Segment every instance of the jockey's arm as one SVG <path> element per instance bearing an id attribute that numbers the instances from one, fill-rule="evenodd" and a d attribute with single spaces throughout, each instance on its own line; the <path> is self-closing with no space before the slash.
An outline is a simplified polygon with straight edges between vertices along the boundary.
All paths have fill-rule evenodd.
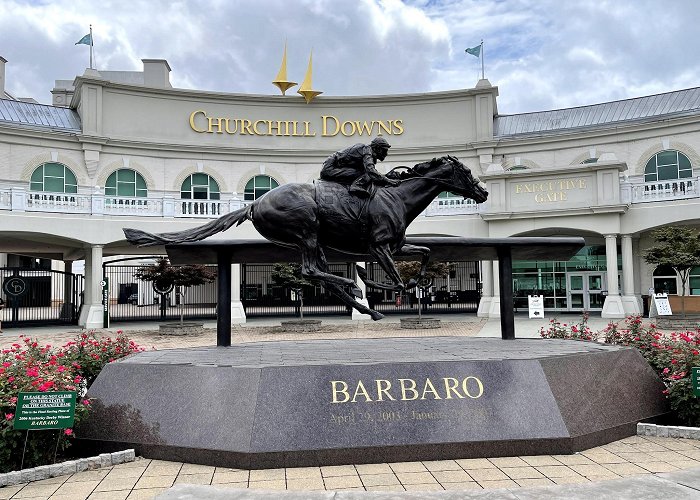
<path id="1" fill-rule="evenodd" d="M 368 145 L 363 151 L 363 163 L 365 171 L 374 183 L 378 185 L 388 185 L 395 186 L 401 183 L 399 180 L 393 180 L 378 172 L 375 165 L 374 160 L 372 156 L 370 147 Z"/>

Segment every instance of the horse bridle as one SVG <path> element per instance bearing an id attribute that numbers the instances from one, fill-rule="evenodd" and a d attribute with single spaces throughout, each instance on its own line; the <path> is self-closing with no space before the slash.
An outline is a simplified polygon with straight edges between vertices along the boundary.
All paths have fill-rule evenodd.
<path id="1" fill-rule="evenodd" d="M 441 179 L 431 178 L 418 174 L 413 167 L 403 166 L 394 167 L 389 173 L 393 172 L 400 169 L 404 169 L 416 175 L 405 179 L 398 179 L 402 181 L 413 179 L 425 179 L 447 188 L 453 187 L 457 184 L 456 173 L 457 165 L 454 163 L 459 161 L 452 155 L 446 155 L 445 157 L 450 163 L 452 167 L 452 173 L 451 184 Z M 471 187 L 475 188 L 481 182 L 472 175 L 471 178 Z"/>

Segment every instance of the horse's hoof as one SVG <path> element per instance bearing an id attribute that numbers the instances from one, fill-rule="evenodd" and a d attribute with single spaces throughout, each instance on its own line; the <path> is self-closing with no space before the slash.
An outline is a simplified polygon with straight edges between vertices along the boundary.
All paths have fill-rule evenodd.
<path id="1" fill-rule="evenodd" d="M 370 314 L 372 320 L 376 321 L 381 319 L 384 318 L 384 315 L 376 311 L 371 311 Z"/>
<path id="2" fill-rule="evenodd" d="M 360 287 L 354 286 L 350 288 L 350 290 L 351 294 L 355 296 L 356 298 L 361 299 L 363 298 L 363 293 L 361 289 L 358 288 Z"/>

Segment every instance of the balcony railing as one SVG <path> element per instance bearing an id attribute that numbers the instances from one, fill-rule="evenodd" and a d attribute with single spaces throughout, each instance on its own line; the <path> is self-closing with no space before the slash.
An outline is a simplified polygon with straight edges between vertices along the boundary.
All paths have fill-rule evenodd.
<path id="1" fill-rule="evenodd" d="M 9 210 L 23 212 L 78 213 L 96 215 L 114 215 L 159 217 L 215 218 L 248 204 L 240 199 L 222 200 L 202 200 L 180 199 L 172 197 L 130 197 L 108 196 L 101 194 L 80 194 L 27 191 L 22 188 L 12 188 L 10 189 L 0 189 L 0 210 Z"/>
<path id="2" fill-rule="evenodd" d="M 244 206 L 249 203 L 240 199 L 222 200 L 202 200 L 180 199 L 172 197 L 128 197 L 106 196 L 100 193 L 92 194 L 79 194 L 27 191 L 22 188 L 11 188 L 9 189 L 0 189 L 0 210 L 8 210 L 24 212 L 73 213 L 99 215 L 161 217 L 215 218 Z M 425 209 L 422 215 L 428 217 L 436 216 L 476 214 L 481 211 L 481 205 L 477 205 L 473 200 L 454 198 L 437 198 Z"/>
<path id="3" fill-rule="evenodd" d="M 700 178 L 695 178 L 679 179 L 653 182 L 621 183 L 621 197 L 623 202 L 632 203 L 639 203 L 697 198 L 700 197 Z"/>

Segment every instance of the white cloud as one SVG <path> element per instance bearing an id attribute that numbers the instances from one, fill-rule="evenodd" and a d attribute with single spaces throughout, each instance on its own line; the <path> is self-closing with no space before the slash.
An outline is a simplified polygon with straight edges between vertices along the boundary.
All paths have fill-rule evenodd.
<path id="1" fill-rule="evenodd" d="M 270 94 L 276 92 L 270 83 L 278 70 L 284 42 L 288 42 L 288 70 L 290 79 L 302 80 L 311 49 L 314 54 L 314 87 L 328 95 L 355 95 L 434 91 L 472 87 L 480 76 L 480 61 L 463 50 L 484 40 L 486 77 L 499 88 L 499 112 L 512 113 L 588 104 L 700 85 L 700 59 L 694 56 L 696 20 L 700 18 L 700 3 L 693 0 L 635 0 L 562 2 L 557 0 L 300 0 L 221 0 L 195 1 L 137 0 L 128 2 L 77 0 L 33 1 L 3 0 L 0 21 L 0 55 L 8 59 L 6 84 L 9 92 L 48 103 L 54 79 L 68 79 L 83 73 L 88 61 L 88 47 L 73 45 L 93 25 L 98 70 L 141 70 L 141 58 L 165 58 L 172 65 L 172 85 L 203 90 Z"/>

